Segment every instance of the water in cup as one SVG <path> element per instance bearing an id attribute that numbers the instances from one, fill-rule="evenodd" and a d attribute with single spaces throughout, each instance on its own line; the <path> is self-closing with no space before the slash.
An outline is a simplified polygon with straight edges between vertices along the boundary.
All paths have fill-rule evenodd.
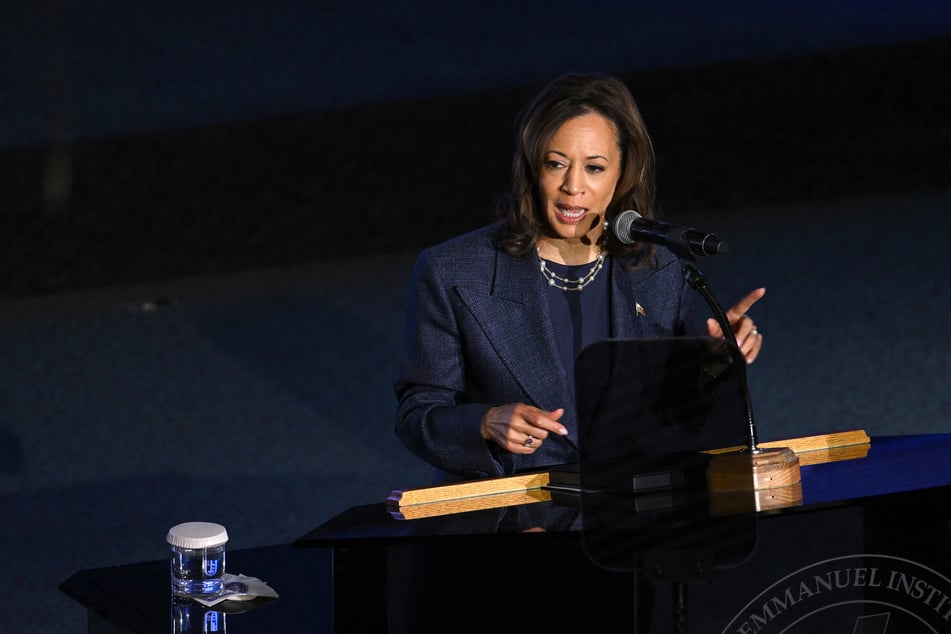
<path id="1" fill-rule="evenodd" d="M 219 524 L 204 522 L 189 522 L 174 526 L 168 531 L 167 540 L 171 546 L 172 552 L 170 567 L 172 591 L 175 596 L 192 597 L 207 597 L 221 592 L 226 563 L 225 548 L 228 537 L 226 529 Z"/>

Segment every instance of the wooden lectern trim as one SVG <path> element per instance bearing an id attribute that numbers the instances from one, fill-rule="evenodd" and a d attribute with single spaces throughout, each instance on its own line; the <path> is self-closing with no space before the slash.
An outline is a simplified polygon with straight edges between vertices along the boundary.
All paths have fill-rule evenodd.
<path id="1" fill-rule="evenodd" d="M 760 448 L 768 449 L 789 448 L 799 456 L 801 464 L 813 464 L 805 460 L 802 454 L 815 451 L 835 449 L 848 446 L 868 444 L 870 439 L 867 433 L 863 430 L 848 431 L 782 440 L 763 442 L 759 443 Z M 731 447 L 706 451 L 705 453 L 718 454 L 735 452 L 744 449 L 742 446 Z"/>
<path id="2" fill-rule="evenodd" d="M 488 509 L 527 504 L 551 500 L 551 493 L 545 489 L 537 488 L 516 491 L 462 498 L 418 504 L 399 506 L 398 508 L 390 507 L 390 515 L 396 519 L 403 520 L 409 520 Z"/>
<path id="3" fill-rule="evenodd" d="M 801 466 L 820 464 L 865 458 L 870 448 L 870 444 L 867 443 L 859 445 L 852 445 L 813 450 L 799 454 L 800 462 Z"/>
<path id="4" fill-rule="evenodd" d="M 508 493 L 518 493 L 547 486 L 550 481 L 548 472 L 543 472 L 470 481 L 430 487 L 404 490 L 394 489 L 386 500 L 388 506 L 402 510 L 409 506 L 420 505 Z M 842 432 L 760 443 L 760 447 L 766 449 L 790 448 L 798 457 L 800 466 L 863 457 L 867 454 L 870 438 L 862 429 Z M 735 453 L 745 448 L 737 446 L 707 451 L 703 453 L 718 454 Z M 495 500 L 484 500 L 487 505 L 504 501 L 500 498 Z M 423 516 L 424 510 L 414 514 L 402 513 L 408 519 L 410 515 Z M 442 514 L 441 509 L 433 508 L 431 514 Z"/>
<path id="5" fill-rule="evenodd" d="M 494 478 L 457 483 L 424 488 L 403 490 L 393 490 L 387 500 L 387 504 L 403 507 L 413 505 L 504 493 L 517 492 L 544 487 L 549 484 L 549 474 L 546 472 Z"/>

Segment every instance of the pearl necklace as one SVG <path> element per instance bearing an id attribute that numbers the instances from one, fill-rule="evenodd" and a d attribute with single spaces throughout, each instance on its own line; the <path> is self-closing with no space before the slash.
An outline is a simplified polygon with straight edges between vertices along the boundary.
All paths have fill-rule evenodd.
<path id="1" fill-rule="evenodd" d="M 548 285 L 559 289 L 563 291 L 580 291 L 593 281 L 602 268 L 605 257 L 603 252 L 598 255 L 597 259 L 590 270 L 582 277 L 575 279 L 565 278 L 558 275 L 550 269 L 548 267 L 545 260 L 538 254 L 540 265 L 540 270 L 542 274 L 547 281 Z"/>

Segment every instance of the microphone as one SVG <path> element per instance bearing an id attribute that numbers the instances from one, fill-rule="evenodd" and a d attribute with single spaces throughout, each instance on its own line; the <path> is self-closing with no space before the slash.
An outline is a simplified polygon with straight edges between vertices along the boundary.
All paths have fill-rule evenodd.
<path id="1" fill-rule="evenodd" d="M 645 219 L 636 210 L 629 210 L 619 213 L 612 224 L 614 235 L 623 243 L 645 242 L 668 247 L 678 255 L 686 248 L 693 256 L 704 256 L 728 253 L 728 243 L 714 234 L 693 229 L 681 227 L 660 221 Z"/>

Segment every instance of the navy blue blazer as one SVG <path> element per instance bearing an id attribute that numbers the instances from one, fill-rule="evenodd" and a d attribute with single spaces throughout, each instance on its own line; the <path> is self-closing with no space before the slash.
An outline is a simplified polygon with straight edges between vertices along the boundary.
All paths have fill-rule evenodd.
<path id="1" fill-rule="evenodd" d="M 436 480 L 484 478 L 577 461 L 577 415 L 553 331 L 545 283 L 534 254 L 513 258 L 495 246 L 496 224 L 456 238 L 421 252 L 413 269 L 403 339 L 402 362 L 395 388 L 399 403 L 396 432 L 406 447 L 441 471 Z M 611 336 L 618 339 L 684 334 L 691 322 L 692 291 L 684 280 L 678 258 L 659 247 L 655 265 L 630 270 L 611 257 Z M 513 454 L 480 436 L 481 421 L 489 407 L 521 402 L 546 410 L 566 409 L 560 421 L 569 430 L 566 437 L 550 434 L 538 450 L 528 455 Z"/>

